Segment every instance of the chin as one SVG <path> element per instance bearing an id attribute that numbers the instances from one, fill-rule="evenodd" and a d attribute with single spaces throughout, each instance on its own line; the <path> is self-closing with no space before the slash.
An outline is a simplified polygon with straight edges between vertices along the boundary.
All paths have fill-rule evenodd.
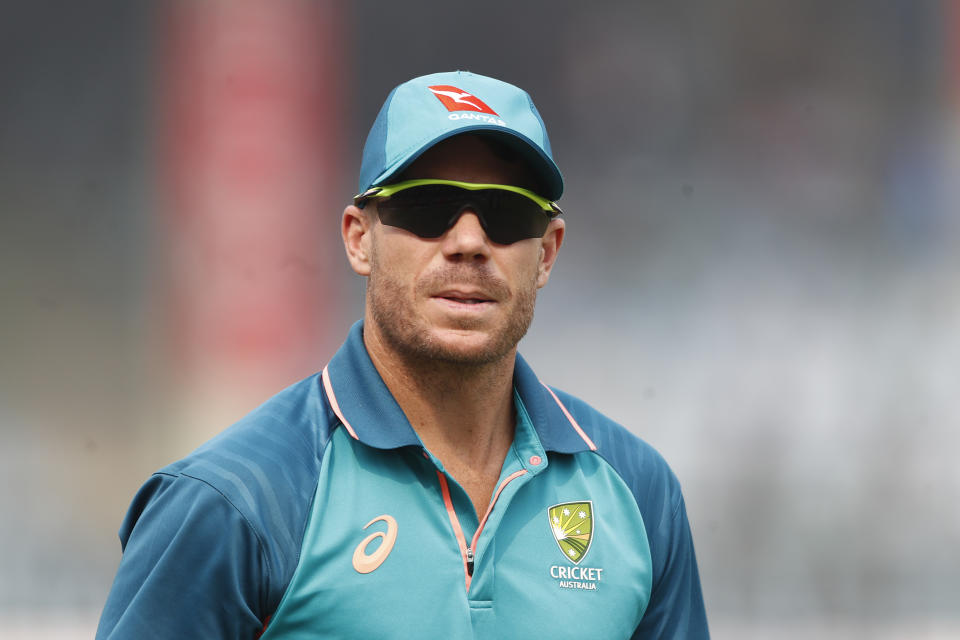
<path id="1" fill-rule="evenodd" d="M 536 293 L 535 287 L 520 291 L 511 304 L 504 304 L 499 313 L 480 317 L 467 317 L 438 314 L 432 308 L 416 309 L 403 294 L 403 288 L 385 278 L 371 279 L 368 288 L 368 311 L 386 348 L 403 358 L 409 358 L 425 364 L 430 362 L 478 366 L 499 361 L 513 354 L 518 343 L 525 334 L 532 320 Z"/>
<path id="2" fill-rule="evenodd" d="M 512 353 L 516 345 L 515 341 L 502 339 L 506 336 L 501 332 L 487 332 L 474 330 L 452 329 L 443 329 L 422 333 L 423 339 L 413 349 L 419 357 L 452 364 L 471 365 L 475 366 L 488 364 L 498 361 Z"/>

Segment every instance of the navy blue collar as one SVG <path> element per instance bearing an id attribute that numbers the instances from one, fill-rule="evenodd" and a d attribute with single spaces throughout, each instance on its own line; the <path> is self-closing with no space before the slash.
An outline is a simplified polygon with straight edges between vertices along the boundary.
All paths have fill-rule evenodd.
<path id="1" fill-rule="evenodd" d="M 369 446 L 385 449 L 414 445 L 421 446 L 421 442 L 373 364 L 363 342 L 363 321 L 358 321 L 351 329 L 345 342 L 331 360 L 324 372 L 324 387 L 331 405 L 352 435 Z M 552 391 L 542 384 L 525 360 L 518 354 L 515 361 L 514 386 L 531 420 L 544 450 L 565 453 L 572 453 L 591 449 L 593 444 Z"/>

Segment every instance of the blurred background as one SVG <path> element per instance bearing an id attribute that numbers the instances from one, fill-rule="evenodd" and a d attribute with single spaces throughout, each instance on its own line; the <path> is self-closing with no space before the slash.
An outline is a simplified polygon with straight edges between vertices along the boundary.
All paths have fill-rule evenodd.
<path id="1" fill-rule="evenodd" d="M 171 1 L 88 0 L 82 3 L 6 1 L 0 30 L 0 630 L 12 638 L 90 638 L 121 555 L 116 530 L 135 491 L 152 471 L 182 456 L 286 385 L 321 369 L 362 311 L 363 282 L 348 270 L 338 236 L 339 213 L 355 192 L 360 150 L 368 128 L 389 89 L 413 75 L 465 68 L 527 88 L 545 118 L 566 183 L 567 241 L 522 351 L 545 380 L 584 398 L 660 449 L 684 484 L 714 638 L 960 638 L 960 4 L 946 0 L 703 0 L 503 2 Z"/>

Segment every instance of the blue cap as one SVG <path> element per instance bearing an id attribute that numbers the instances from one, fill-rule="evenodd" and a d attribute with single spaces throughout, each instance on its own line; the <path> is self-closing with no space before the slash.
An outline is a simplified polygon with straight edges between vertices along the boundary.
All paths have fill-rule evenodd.
<path id="1" fill-rule="evenodd" d="M 412 79 L 398 86 L 389 94 L 369 133 L 363 150 L 358 193 L 363 193 L 371 187 L 386 184 L 402 172 L 426 150 L 443 140 L 460 133 L 477 132 L 497 136 L 518 152 L 546 189 L 541 195 L 552 200 L 560 199 L 563 189 L 563 178 L 552 156 L 551 147 L 545 126 L 530 96 L 523 90 L 502 81 L 468 72 L 456 71 L 428 75 Z"/>

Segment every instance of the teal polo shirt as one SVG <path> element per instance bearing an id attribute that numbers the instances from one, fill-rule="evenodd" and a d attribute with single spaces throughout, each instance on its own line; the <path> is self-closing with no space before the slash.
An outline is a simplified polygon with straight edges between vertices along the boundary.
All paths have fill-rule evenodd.
<path id="1" fill-rule="evenodd" d="M 515 365 L 516 430 L 487 512 L 478 514 L 465 491 L 422 443 L 373 366 L 364 346 L 360 322 L 323 372 L 291 386 L 190 455 L 154 474 L 136 495 L 120 530 L 123 557 L 102 615 L 97 638 L 537 638 L 708 638 L 708 631 L 690 531 L 678 482 L 662 458 L 648 445 L 578 399 L 543 384 L 519 355 Z"/>

